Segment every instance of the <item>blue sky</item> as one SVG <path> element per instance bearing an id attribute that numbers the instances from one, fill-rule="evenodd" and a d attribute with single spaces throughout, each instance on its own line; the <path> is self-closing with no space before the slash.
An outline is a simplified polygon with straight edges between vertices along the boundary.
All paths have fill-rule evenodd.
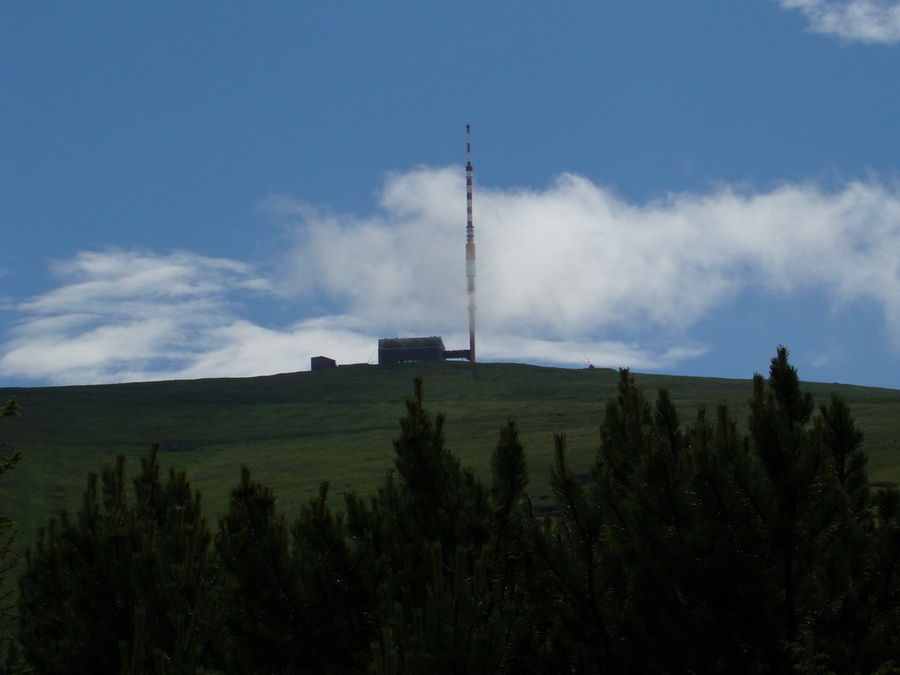
<path id="1" fill-rule="evenodd" d="M 308 369 L 310 356 L 325 354 L 345 363 L 375 361 L 378 337 L 440 334 L 450 349 L 467 346 L 465 261 L 465 125 L 472 124 L 480 360 L 570 366 L 630 367 L 636 371 L 741 378 L 766 370 L 778 344 L 788 345 L 802 379 L 900 388 L 900 2 L 873 0 L 649 0 L 595 3 L 7 2 L 0 4 L 0 385 L 17 386 L 255 375 Z"/>

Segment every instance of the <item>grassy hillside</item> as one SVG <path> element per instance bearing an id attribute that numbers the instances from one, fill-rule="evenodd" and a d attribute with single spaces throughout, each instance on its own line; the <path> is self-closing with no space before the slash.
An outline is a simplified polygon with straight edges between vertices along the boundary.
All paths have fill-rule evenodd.
<path id="1" fill-rule="evenodd" d="M 330 479 L 334 495 L 348 490 L 372 493 L 392 464 L 392 443 L 415 375 L 425 376 L 425 397 L 430 410 L 447 415 L 447 445 L 464 463 L 486 473 L 498 430 L 509 416 L 518 419 L 528 454 L 531 477 L 530 493 L 539 502 L 546 499 L 547 469 L 551 460 L 553 432 L 568 433 L 572 465 L 590 469 L 604 403 L 615 391 L 618 373 L 604 369 L 573 370 L 510 364 L 479 364 L 474 368 L 460 361 L 380 366 L 352 366 L 331 370 L 241 379 L 218 379 L 96 386 L 0 389 L 0 402 L 17 394 L 24 417 L 0 423 L 0 438 L 29 454 L 26 463 L 2 477 L 3 513 L 18 519 L 25 542 L 30 542 L 37 527 L 62 508 L 77 510 L 88 472 L 97 470 L 123 452 L 134 466 L 155 440 L 163 444 L 166 464 L 187 469 L 194 485 L 203 492 L 206 511 L 212 521 L 224 510 L 230 487 L 238 481 L 240 464 L 250 465 L 256 477 L 272 485 L 288 513 L 315 494 L 321 480 Z M 805 384 L 824 403 L 833 389 L 846 396 L 865 434 L 871 480 L 900 482 L 900 391 L 841 385 Z M 745 421 L 751 381 L 647 375 L 637 375 L 638 383 L 652 399 L 658 387 L 668 387 L 684 421 L 692 419 L 698 405 L 728 401 L 737 420 Z"/>

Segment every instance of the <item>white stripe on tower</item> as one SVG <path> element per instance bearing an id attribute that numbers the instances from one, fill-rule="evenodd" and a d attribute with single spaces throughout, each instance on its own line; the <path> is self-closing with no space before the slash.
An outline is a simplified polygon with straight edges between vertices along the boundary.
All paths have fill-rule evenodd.
<path id="1" fill-rule="evenodd" d="M 476 359 L 475 342 L 475 250 L 472 201 L 473 187 L 473 173 L 471 159 L 470 125 L 467 125 L 467 161 L 466 170 L 467 204 L 466 249 L 466 266 L 468 301 L 469 331 L 469 361 L 474 363 Z"/>

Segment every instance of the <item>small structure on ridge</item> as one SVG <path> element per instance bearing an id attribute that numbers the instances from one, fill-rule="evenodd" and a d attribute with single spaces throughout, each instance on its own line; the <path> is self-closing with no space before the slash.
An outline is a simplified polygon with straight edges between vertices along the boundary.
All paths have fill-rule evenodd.
<path id="1" fill-rule="evenodd" d="M 311 358 L 311 370 L 315 371 L 319 370 L 337 368 L 338 366 L 335 360 L 325 356 L 315 356 Z"/>

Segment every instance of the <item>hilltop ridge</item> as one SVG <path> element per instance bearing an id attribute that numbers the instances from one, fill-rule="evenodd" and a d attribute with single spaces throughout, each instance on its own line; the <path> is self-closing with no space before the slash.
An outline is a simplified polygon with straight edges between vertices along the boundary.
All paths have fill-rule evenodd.
<path id="1" fill-rule="evenodd" d="M 551 458 L 553 432 L 567 433 L 572 466 L 590 470 L 606 399 L 615 394 L 617 371 L 603 368 L 570 369 L 518 364 L 449 362 L 355 365 L 328 370 L 251 377 L 29 388 L 0 388 L 0 400 L 17 396 L 24 416 L 2 427 L 1 439 L 28 453 L 28 462 L 5 478 L 2 488 L 9 513 L 19 521 L 25 539 L 59 509 L 76 507 L 88 472 L 97 471 L 121 452 L 134 462 L 155 442 L 162 444 L 164 464 L 188 469 L 193 483 L 201 491 L 211 517 L 221 512 L 230 487 L 238 481 L 240 465 L 248 464 L 259 478 L 273 485 L 284 508 L 293 509 L 316 494 L 320 481 L 330 480 L 335 495 L 348 490 L 369 494 L 393 465 L 393 444 L 405 397 L 413 393 L 413 377 L 424 376 L 426 405 L 432 412 L 445 414 L 447 446 L 467 465 L 484 472 L 500 426 L 509 418 L 518 419 L 536 493 L 542 492 Z M 865 436 L 872 481 L 900 482 L 900 390 L 817 383 L 802 384 L 822 403 L 835 390 L 847 399 Z M 683 422 L 693 419 L 698 406 L 727 402 L 738 424 L 745 422 L 752 381 L 635 373 L 636 383 L 653 399 L 659 387 L 668 388 Z"/>

